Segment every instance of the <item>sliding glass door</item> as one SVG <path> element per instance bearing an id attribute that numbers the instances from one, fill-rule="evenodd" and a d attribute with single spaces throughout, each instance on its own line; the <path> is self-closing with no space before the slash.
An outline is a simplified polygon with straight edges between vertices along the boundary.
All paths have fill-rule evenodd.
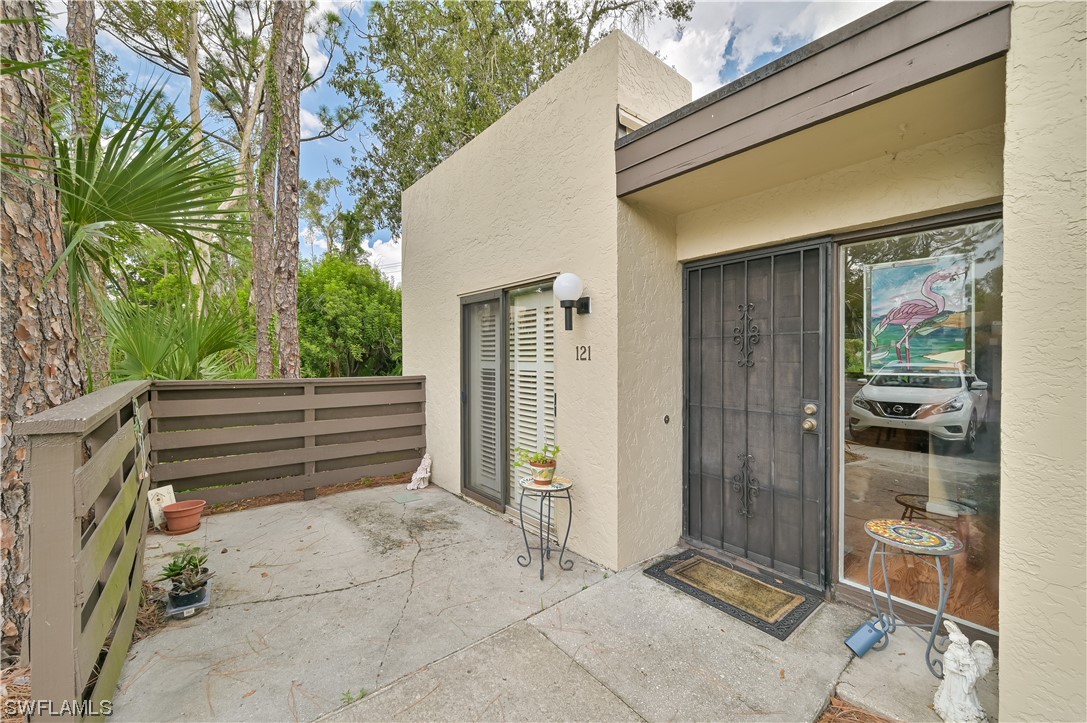
<path id="1" fill-rule="evenodd" d="M 463 479 L 465 488 L 501 508 L 504 502 L 505 458 L 503 454 L 505 391 L 503 362 L 502 299 L 500 293 L 490 297 L 464 303 L 462 307 L 462 408 Z"/>
<path id="2" fill-rule="evenodd" d="M 554 367 L 555 304 L 551 286 L 535 286 L 508 292 L 508 405 L 509 499 L 515 503 L 519 494 L 517 480 L 533 473 L 529 467 L 516 464 L 516 449 L 542 450 L 544 445 L 555 445 L 555 417 L 556 397 Z"/>
<path id="3" fill-rule="evenodd" d="M 507 505 L 515 505 L 519 494 L 516 483 L 520 477 L 532 474 L 529 468 L 516 465 L 516 449 L 538 450 L 555 442 L 555 414 L 556 404 L 554 344 L 555 324 L 554 298 L 549 284 L 537 285 L 503 292 L 497 291 L 466 298 L 462 303 L 462 436 L 463 482 L 466 492 L 501 511 Z"/>

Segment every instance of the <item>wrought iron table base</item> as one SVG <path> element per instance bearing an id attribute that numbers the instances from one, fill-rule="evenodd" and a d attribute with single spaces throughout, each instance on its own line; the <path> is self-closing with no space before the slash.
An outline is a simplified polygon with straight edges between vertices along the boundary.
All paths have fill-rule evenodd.
<path id="1" fill-rule="evenodd" d="M 876 621 L 886 633 L 881 641 L 872 647 L 873 651 L 887 648 L 890 636 L 898 627 L 909 628 L 924 641 L 926 637 L 917 629 L 929 627 L 922 623 L 907 623 L 899 618 L 895 612 L 891 593 L 886 561 L 887 556 L 912 556 L 937 571 L 939 588 L 938 593 L 939 600 L 935 616 L 927 640 L 925 655 L 925 662 L 931 673 L 939 679 L 943 678 L 943 661 L 933 655 L 933 650 L 941 654 L 946 651 L 948 640 L 947 636 L 940 633 L 942 623 L 953 580 L 954 560 L 952 556 L 925 556 L 921 554 L 891 547 L 877 538 L 873 543 L 868 565 L 869 589 L 876 614 Z M 886 614 L 882 611 L 876 592 L 872 574 L 875 560 L 879 556 L 883 576 L 887 607 Z M 940 561 L 946 557 L 947 563 L 947 576 L 945 585 L 944 567 Z"/>
<path id="2" fill-rule="evenodd" d="M 517 557 L 518 564 L 523 567 L 528 567 L 532 562 L 532 550 L 540 551 L 540 580 L 544 578 L 544 561 L 550 559 L 552 551 L 550 530 L 552 519 L 552 507 L 551 500 L 556 497 L 567 500 L 569 508 L 567 529 L 559 553 L 559 567 L 563 570 L 571 570 L 575 564 L 572 559 L 563 560 L 572 523 L 572 500 L 570 488 L 555 491 L 527 490 L 522 486 L 519 502 L 519 512 L 520 524 L 526 548 L 526 553 Z M 526 492 L 539 497 L 539 546 L 530 546 L 524 518 L 524 503 Z M 544 524 L 546 505 L 546 524 Z"/>

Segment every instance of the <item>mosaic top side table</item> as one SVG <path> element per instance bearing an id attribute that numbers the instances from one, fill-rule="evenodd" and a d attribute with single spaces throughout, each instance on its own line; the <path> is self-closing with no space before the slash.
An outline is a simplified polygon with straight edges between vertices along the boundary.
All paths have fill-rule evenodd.
<path id="1" fill-rule="evenodd" d="M 563 570 L 571 570 L 574 565 L 573 560 L 564 558 L 567 543 L 572 523 L 572 501 L 571 490 L 574 482 L 566 478 L 557 477 L 549 484 L 537 484 L 532 477 L 523 477 L 517 481 L 521 491 L 519 502 L 519 516 L 521 529 L 526 547 L 526 553 L 517 557 L 518 564 L 525 568 L 532 563 L 532 550 L 540 551 L 540 580 L 544 578 L 544 559 L 549 559 L 553 551 L 550 532 L 552 521 L 552 500 L 556 498 L 567 500 L 569 511 L 566 531 L 559 552 L 559 567 Z M 524 517 L 525 499 L 526 495 L 537 496 L 539 500 L 539 544 L 535 546 L 530 545 Z"/>
<path id="2" fill-rule="evenodd" d="M 952 585 L 954 569 L 954 555 L 963 551 L 964 547 L 961 541 L 949 532 L 916 522 L 891 519 L 876 519 L 865 522 L 865 532 L 874 540 L 868 564 L 868 584 L 877 620 L 887 633 L 873 649 L 883 649 L 889 642 L 889 637 L 899 626 L 909 628 L 924 628 L 928 625 L 900 621 L 895 612 L 886 562 L 888 556 L 914 556 L 937 571 L 939 587 L 936 614 L 928 635 L 925 662 L 931 673 L 938 678 L 943 679 L 943 662 L 934 656 L 933 651 L 942 652 L 936 645 Z M 883 612 L 877 597 L 873 577 L 874 564 L 877 557 L 880 559 L 888 612 Z M 947 572 L 945 585 L 945 567 Z"/>

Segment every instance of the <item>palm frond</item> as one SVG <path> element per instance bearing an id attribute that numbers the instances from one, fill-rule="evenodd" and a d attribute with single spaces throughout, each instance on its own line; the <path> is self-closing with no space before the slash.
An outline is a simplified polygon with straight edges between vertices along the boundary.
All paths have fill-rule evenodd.
<path id="1" fill-rule="evenodd" d="M 171 240 L 198 268 L 204 263 L 200 245 L 222 248 L 215 240 L 246 233 L 241 204 L 225 205 L 239 183 L 233 163 L 224 155 L 209 152 L 207 144 L 196 139 L 194 129 L 174 119 L 154 114 L 161 91 L 145 91 L 135 99 L 123 122 L 109 135 L 102 117 L 87 137 L 72 139 L 58 135 L 56 169 L 66 249 L 50 273 L 50 277 L 65 262 L 97 265 L 108 280 L 116 283 L 122 246 L 143 231 Z"/>

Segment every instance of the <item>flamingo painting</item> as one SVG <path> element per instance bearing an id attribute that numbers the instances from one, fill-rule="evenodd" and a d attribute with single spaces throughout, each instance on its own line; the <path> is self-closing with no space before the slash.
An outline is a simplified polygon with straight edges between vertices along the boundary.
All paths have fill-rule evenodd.
<path id="1" fill-rule="evenodd" d="M 934 289 L 939 282 L 954 280 L 964 276 L 966 272 L 961 268 L 956 267 L 933 272 L 925 278 L 920 291 L 920 298 L 907 299 L 898 303 L 883 316 L 873 330 L 873 340 L 889 326 L 900 326 L 904 332 L 895 344 L 898 361 L 909 364 L 911 360 L 910 339 L 912 333 L 922 324 L 942 314 L 947 306 L 945 296 Z"/>

